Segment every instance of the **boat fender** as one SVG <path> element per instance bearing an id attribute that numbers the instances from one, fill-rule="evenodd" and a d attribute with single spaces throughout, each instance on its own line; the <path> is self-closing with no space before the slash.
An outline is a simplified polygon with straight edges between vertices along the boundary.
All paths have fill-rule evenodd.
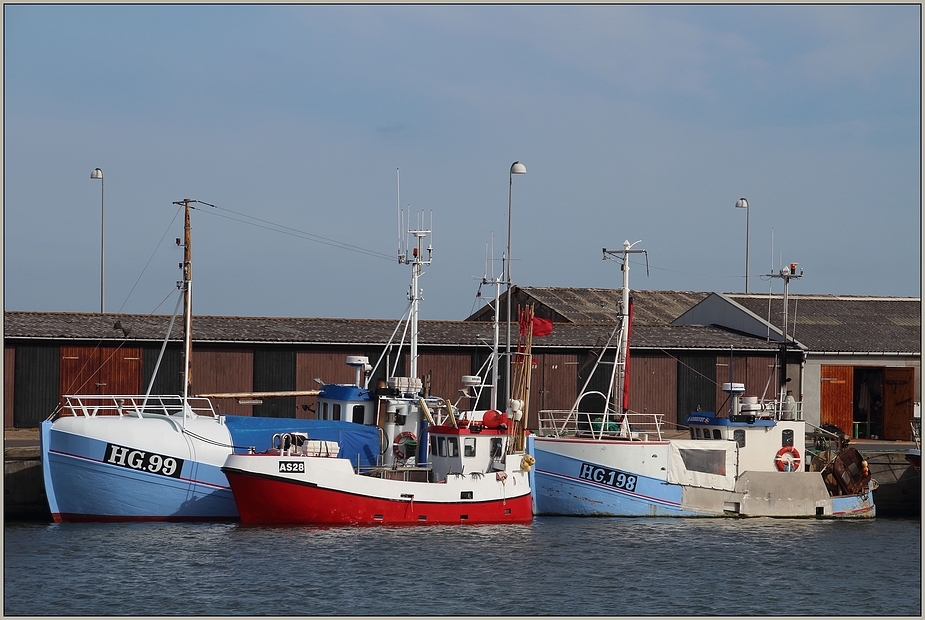
<path id="1" fill-rule="evenodd" d="M 411 445 L 407 446 L 413 450 L 417 448 L 416 436 L 411 431 L 405 431 L 396 437 L 393 443 L 393 450 L 396 457 L 400 459 L 406 458 L 405 447 L 408 444 L 413 444 L 413 448 Z"/>
<path id="2" fill-rule="evenodd" d="M 864 459 L 861 463 L 862 471 L 862 475 L 865 477 L 869 475 L 869 469 L 868 462 Z"/>
<path id="3" fill-rule="evenodd" d="M 777 468 L 780 472 L 796 471 L 800 471 L 801 457 L 797 448 L 793 446 L 784 446 L 778 451 L 774 460 Z M 791 459 L 786 459 L 782 458 L 787 454 L 791 454 Z"/>
<path id="4" fill-rule="evenodd" d="M 532 455 L 526 454 L 522 459 L 520 466 L 521 470 L 525 472 L 529 472 L 535 462 L 535 458 Z"/>

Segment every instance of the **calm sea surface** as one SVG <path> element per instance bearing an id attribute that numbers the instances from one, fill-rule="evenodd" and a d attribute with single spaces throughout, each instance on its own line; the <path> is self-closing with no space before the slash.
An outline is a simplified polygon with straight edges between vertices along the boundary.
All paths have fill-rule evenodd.
<path id="1" fill-rule="evenodd" d="M 480 615 L 679 615 L 920 616 L 922 597 L 921 521 L 883 518 L 867 521 L 559 518 L 542 516 L 528 526 L 436 526 L 401 528 L 267 528 L 225 524 L 9 524 L 4 527 L 4 615 Z"/>

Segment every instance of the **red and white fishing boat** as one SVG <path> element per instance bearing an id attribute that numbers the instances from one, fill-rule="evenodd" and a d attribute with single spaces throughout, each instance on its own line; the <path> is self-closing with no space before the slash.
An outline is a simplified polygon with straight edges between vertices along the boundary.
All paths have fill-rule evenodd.
<path id="1" fill-rule="evenodd" d="M 317 440 L 302 432 L 274 433 L 271 449 L 260 454 L 232 454 L 221 468 L 228 480 L 243 524 L 385 524 L 389 525 L 530 523 L 533 513 L 529 472 L 535 460 L 523 450 L 526 438 L 520 401 L 515 401 L 510 417 L 496 409 L 496 383 L 485 386 L 480 376 L 463 376 L 464 394 L 476 387 L 492 387 L 492 406 L 486 411 L 459 412 L 447 399 L 424 395 L 417 373 L 417 344 L 418 280 L 424 265 L 429 264 L 432 248 L 427 246 L 428 257 L 425 261 L 423 242 L 430 230 L 412 230 L 417 243 L 412 253 L 399 251 L 399 261 L 412 265 L 409 325 L 411 334 L 410 377 L 391 377 L 385 387 L 376 389 L 372 408 L 351 397 L 363 389 L 359 370 L 355 386 L 338 386 L 319 395 L 317 411 L 321 417 L 364 408 L 364 422 L 380 428 L 382 450 L 376 466 L 356 465 L 342 455 L 338 442 Z M 492 362 L 497 375 L 497 332 Z"/>
<path id="2" fill-rule="evenodd" d="M 354 467 L 348 459 L 336 458 L 340 449 L 335 442 L 312 441 L 303 433 L 274 435 L 274 449 L 261 454 L 229 455 L 222 470 L 228 478 L 242 523 L 279 524 L 447 524 L 530 523 L 533 514 L 528 472 L 533 461 L 529 454 L 507 452 L 512 440 L 506 415 L 493 410 L 482 413 L 481 419 L 474 418 L 428 427 L 430 460 L 429 464 L 415 465 L 410 459 L 376 467 Z M 408 446 L 410 442 L 400 441 L 399 446 Z"/>

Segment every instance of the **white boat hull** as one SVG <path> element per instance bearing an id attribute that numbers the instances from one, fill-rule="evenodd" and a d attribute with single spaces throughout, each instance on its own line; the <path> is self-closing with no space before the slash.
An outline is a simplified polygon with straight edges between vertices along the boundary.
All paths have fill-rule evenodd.
<path id="1" fill-rule="evenodd" d="M 216 418 L 191 418 L 181 422 L 179 417 L 158 415 L 141 419 L 115 416 L 89 418 L 78 416 L 60 418 L 54 422 L 44 422 L 41 429 L 43 472 L 50 510 L 54 521 L 197 520 L 237 520 L 237 512 L 229 486 L 220 469 L 230 451 L 231 439 L 228 429 Z"/>
<path id="2" fill-rule="evenodd" d="M 736 477 L 732 468 L 726 476 L 708 476 L 697 472 L 684 483 L 676 480 L 685 478 L 670 459 L 671 442 L 600 441 L 575 438 L 536 437 L 531 439 L 536 460 L 532 483 L 535 494 L 535 513 L 540 515 L 717 517 L 724 516 L 812 517 L 874 517 L 875 509 L 870 491 L 856 495 L 830 497 L 820 473 L 799 471 L 791 472 L 763 471 L 746 472 Z"/>

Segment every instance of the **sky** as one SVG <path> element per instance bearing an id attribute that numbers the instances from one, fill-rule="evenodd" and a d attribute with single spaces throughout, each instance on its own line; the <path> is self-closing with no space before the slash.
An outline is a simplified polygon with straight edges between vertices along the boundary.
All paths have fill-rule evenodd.
<path id="1" fill-rule="evenodd" d="M 106 313 L 171 314 L 177 300 L 183 217 L 174 202 L 194 198 L 191 242 L 194 315 L 399 319 L 407 307 L 412 268 L 398 262 L 400 209 L 432 229 L 433 258 L 421 278 L 421 319 L 462 320 L 490 300 L 494 288 L 480 281 L 500 276 L 511 215 L 510 279 L 519 286 L 618 288 L 623 278 L 618 263 L 603 260 L 603 251 L 636 241 L 629 286 L 634 289 L 733 292 L 750 292 L 782 292 L 782 282 L 761 276 L 797 262 L 805 275 L 789 284 L 790 294 L 921 295 L 921 9 L 919 5 L 222 5 L 8 5 L 3 6 L 3 290 L 5 311 L 100 312 L 102 286 Z M 526 166 L 526 175 L 509 174 L 515 160 Z M 103 183 L 89 176 L 99 166 Z M 743 196 L 749 210 L 734 208 Z"/>

